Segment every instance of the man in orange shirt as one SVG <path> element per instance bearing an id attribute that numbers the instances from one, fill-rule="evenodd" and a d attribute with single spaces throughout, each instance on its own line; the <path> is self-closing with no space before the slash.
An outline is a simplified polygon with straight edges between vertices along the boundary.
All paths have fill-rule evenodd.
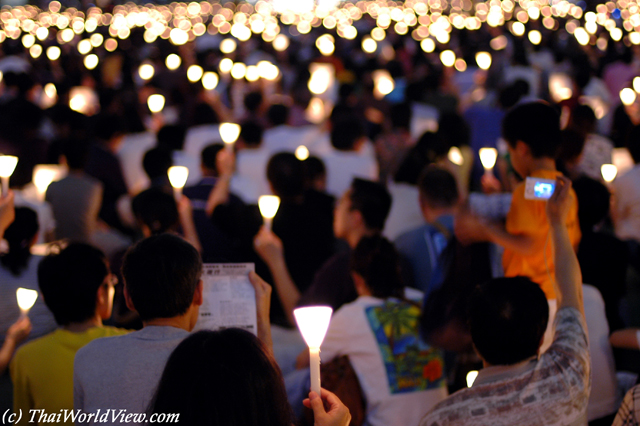
<path id="1" fill-rule="evenodd" d="M 511 205 L 505 225 L 487 222 L 468 214 L 460 215 L 456 223 L 455 234 L 461 242 L 488 241 L 504 246 L 503 265 L 506 277 L 525 276 L 540 285 L 549 302 L 550 318 L 542 349 L 546 349 L 551 342 L 553 335 L 552 325 L 556 310 L 556 299 L 553 282 L 555 274 L 555 265 L 553 259 L 553 245 L 550 235 L 550 227 L 545 211 L 547 203 L 543 200 L 525 198 L 526 183 L 522 182 L 514 190 Z M 516 106 L 503 118 L 502 129 L 503 137 L 507 143 L 513 169 L 523 179 L 531 177 L 555 180 L 561 173 L 556 170 L 555 161 L 561 140 L 559 117 L 555 110 L 544 102 L 533 102 Z M 576 248 L 581 238 L 577 214 L 578 208 L 575 192 L 570 190 L 570 206 L 566 221 L 572 245 Z"/>

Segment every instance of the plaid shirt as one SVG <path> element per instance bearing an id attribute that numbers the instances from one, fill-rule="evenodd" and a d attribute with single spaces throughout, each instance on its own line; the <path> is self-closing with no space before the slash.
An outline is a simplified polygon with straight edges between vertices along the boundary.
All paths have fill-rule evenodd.
<path id="1" fill-rule="evenodd" d="M 612 426 L 636 426 L 640 425 L 640 385 L 637 385 L 628 391 L 624 398 L 620 408 L 616 416 Z"/>

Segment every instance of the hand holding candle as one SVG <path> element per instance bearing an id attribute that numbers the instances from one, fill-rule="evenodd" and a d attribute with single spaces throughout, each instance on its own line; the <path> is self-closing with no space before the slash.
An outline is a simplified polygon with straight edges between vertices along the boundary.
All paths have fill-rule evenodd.
<path id="1" fill-rule="evenodd" d="M 320 347 L 328 329 L 332 313 L 332 308 L 325 306 L 315 306 L 295 309 L 294 314 L 299 329 L 303 337 L 309 348 L 310 358 L 311 390 L 319 395 L 321 394 L 320 371 Z"/>
<path id="2" fill-rule="evenodd" d="M 171 166 L 168 171 L 168 177 L 173 188 L 176 199 L 179 200 L 182 195 L 182 189 L 185 185 L 188 177 L 189 171 L 187 167 L 183 166 Z"/>
<path id="3" fill-rule="evenodd" d="M 36 301 L 38 296 L 38 292 L 34 290 L 23 288 L 18 288 L 16 291 L 17 302 L 19 307 L 21 311 L 21 317 L 26 317 L 29 311 Z"/>
<path id="4" fill-rule="evenodd" d="M 265 227 L 271 231 L 272 218 L 273 219 L 279 207 L 280 201 L 279 197 L 272 195 L 264 195 L 259 197 L 258 205 L 262 216 L 263 216 Z"/>
<path id="5" fill-rule="evenodd" d="M 9 155 L 2 155 L 0 158 L 0 177 L 2 180 L 2 197 L 6 197 L 8 193 L 9 187 L 9 178 L 13 173 L 16 167 L 18 161 L 17 157 Z"/>

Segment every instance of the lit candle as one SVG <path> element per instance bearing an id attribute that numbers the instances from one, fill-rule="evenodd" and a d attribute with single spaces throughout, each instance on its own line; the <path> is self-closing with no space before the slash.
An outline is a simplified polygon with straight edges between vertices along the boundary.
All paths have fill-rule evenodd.
<path id="1" fill-rule="evenodd" d="M 485 170 L 485 175 L 493 175 L 492 171 L 497 159 L 497 150 L 494 148 L 481 148 L 479 151 L 480 160 Z"/>
<path id="2" fill-rule="evenodd" d="M 612 164 L 603 164 L 601 167 L 601 173 L 605 182 L 610 183 L 614 180 L 617 174 L 618 170 L 616 166 Z"/>
<path id="3" fill-rule="evenodd" d="M 272 195 L 264 195 L 259 197 L 258 203 L 261 214 L 263 218 L 265 227 L 271 231 L 272 220 L 277 212 L 280 202 L 280 198 L 276 196 Z"/>
<path id="4" fill-rule="evenodd" d="M 320 347 L 325 336 L 329 325 L 332 313 L 332 308 L 325 306 L 315 306 L 295 309 L 294 314 L 298 327 L 303 337 L 309 348 L 310 358 L 311 391 L 315 392 L 321 396 L 320 365 Z"/>
<path id="5" fill-rule="evenodd" d="M 9 178 L 13 173 L 16 167 L 18 161 L 17 157 L 9 155 L 2 155 L 0 158 L 0 177 L 2 181 L 2 196 L 5 197 L 7 196 L 9 188 Z"/>
<path id="6" fill-rule="evenodd" d="M 29 311 L 36 301 L 38 296 L 38 292 L 34 290 L 23 288 L 18 288 L 16 291 L 17 302 L 21 312 L 21 317 L 26 317 Z"/>
<path id="7" fill-rule="evenodd" d="M 239 136 L 241 129 L 240 125 L 233 123 L 221 123 L 219 127 L 219 131 L 222 139 L 225 144 L 226 149 L 233 151 L 233 144 L 235 143 Z"/>
<path id="8" fill-rule="evenodd" d="M 165 98 L 163 95 L 159 94 L 153 94 L 148 97 L 147 102 L 150 111 L 155 114 L 161 112 L 163 109 L 165 105 Z"/>
<path id="9" fill-rule="evenodd" d="M 63 166 L 51 164 L 39 164 L 34 167 L 32 179 L 37 191 L 38 200 L 44 201 L 46 191 L 50 183 L 63 177 L 65 171 Z"/>
<path id="10" fill-rule="evenodd" d="M 188 177 L 189 171 L 187 167 L 183 166 L 171 166 L 168 171 L 168 176 L 171 184 L 174 189 L 174 192 L 176 200 L 180 199 L 182 195 L 182 189 L 185 185 Z"/>

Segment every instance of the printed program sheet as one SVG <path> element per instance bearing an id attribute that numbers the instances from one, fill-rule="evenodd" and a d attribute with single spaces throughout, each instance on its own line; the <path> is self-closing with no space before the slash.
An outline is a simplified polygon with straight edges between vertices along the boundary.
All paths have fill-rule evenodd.
<path id="1" fill-rule="evenodd" d="M 203 281 L 203 303 L 200 308 L 198 320 L 194 330 L 217 330 L 227 328 L 240 328 L 257 335 L 257 323 L 255 297 L 255 292 L 249 280 L 248 275 L 250 271 L 254 271 L 254 263 L 222 263 L 220 264 L 204 264 L 202 277 Z"/>

